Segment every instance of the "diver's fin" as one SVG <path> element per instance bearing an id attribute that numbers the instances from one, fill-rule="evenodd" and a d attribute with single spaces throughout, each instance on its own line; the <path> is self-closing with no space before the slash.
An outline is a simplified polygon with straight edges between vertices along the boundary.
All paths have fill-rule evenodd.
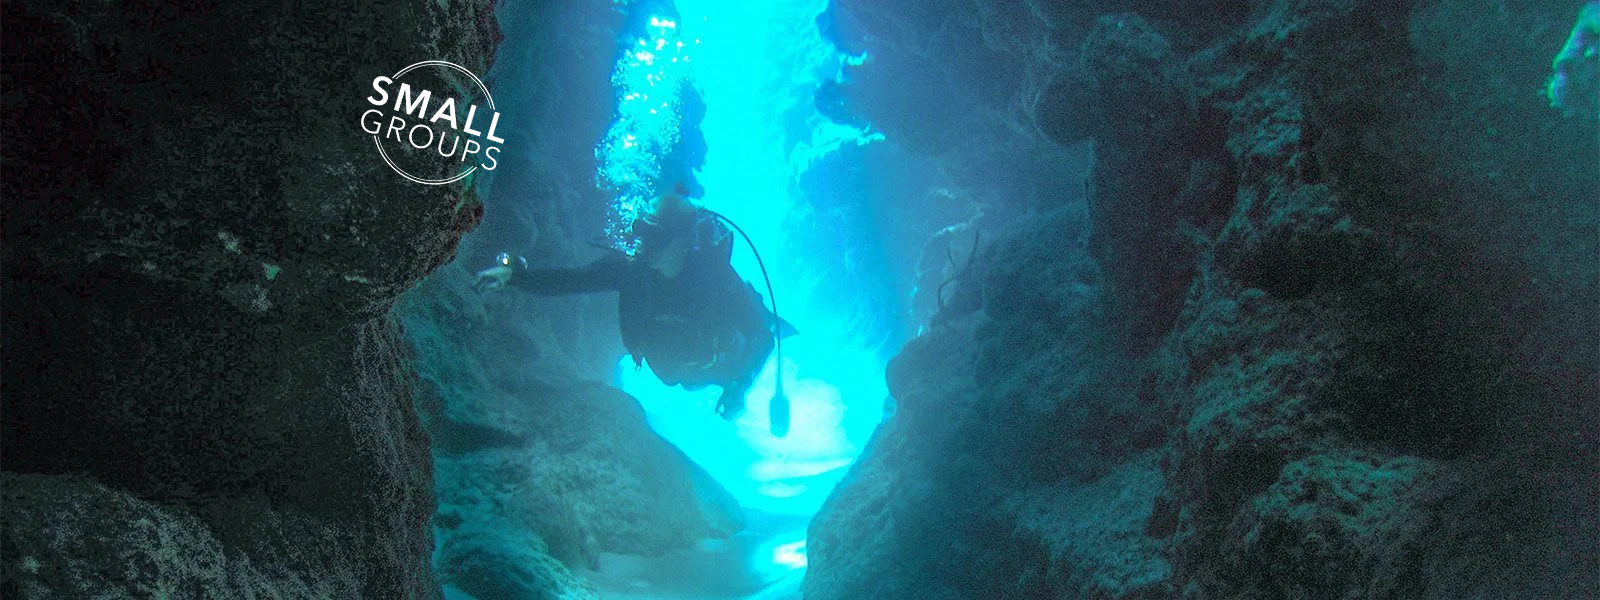
<path id="1" fill-rule="evenodd" d="M 798 334 L 798 330 L 793 325 L 781 318 L 776 318 L 777 323 L 775 332 L 781 340 Z M 772 316 L 770 310 L 767 315 Z"/>
<path id="2" fill-rule="evenodd" d="M 723 390 L 716 407 L 717 414 L 726 420 L 733 421 L 743 414 L 746 400 L 745 395 L 748 390 L 748 384 L 740 385 L 724 385 Z"/>

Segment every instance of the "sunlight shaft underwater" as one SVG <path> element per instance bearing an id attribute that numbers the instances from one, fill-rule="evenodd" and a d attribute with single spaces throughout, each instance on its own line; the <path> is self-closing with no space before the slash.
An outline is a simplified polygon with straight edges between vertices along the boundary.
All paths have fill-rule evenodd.
<path id="1" fill-rule="evenodd" d="M 704 189 L 703 206 L 727 216 L 749 234 L 766 262 L 781 316 L 801 331 L 784 342 L 784 388 L 792 403 L 792 431 L 780 439 L 768 430 L 767 399 L 773 395 L 774 357 L 749 392 L 749 410 L 730 427 L 712 411 L 719 390 L 670 388 L 625 357 L 619 365 L 620 387 L 639 399 L 655 429 L 713 475 L 746 507 L 769 513 L 813 514 L 879 422 L 887 393 L 881 375 L 894 339 L 885 326 L 841 300 L 848 297 L 897 311 L 902 302 L 828 268 L 839 255 L 875 252 L 875 241 L 863 222 L 808 237 L 804 221 L 814 215 L 801 179 L 818 158 L 846 144 L 866 144 L 875 139 L 864 131 L 834 122 L 816 112 L 811 99 L 822 81 L 837 77 L 848 58 L 820 35 L 814 22 L 827 3 L 819 0 L 766 3 L 678 0 L 675 14 L 653 15 L 646 21 L 657 25 L 627 48 L 685 48 L 668 58 L 672 67 L 638 61 L 639 52 L 624 53 L 615 82 L 640 81 L 632 73 L 648 69 L 647 86 L 620 85 L 618 127 L 640 140 L 681 140 L 679 113 L 651 103 L 641 114 L 630 105 L 634 95 L 677 100 L 677 85 L 692 85 L 704 102 L 704 118 L 698 125 L 706 146 L 705 164 L 695 175 Z M 656 142 L 636 146 L 601 146 L 604 164 L 651 164 L 673 149 Z M 618 215 L 637 215 L 635 204 L 656 191 L 636 192 L 628 185 L 646 178 L 609 168 L 601 175 L 624 192 L 616 198 Z M 749 282 L 764 279 L 746 243 L 737 242 L 733 266 Z"/>

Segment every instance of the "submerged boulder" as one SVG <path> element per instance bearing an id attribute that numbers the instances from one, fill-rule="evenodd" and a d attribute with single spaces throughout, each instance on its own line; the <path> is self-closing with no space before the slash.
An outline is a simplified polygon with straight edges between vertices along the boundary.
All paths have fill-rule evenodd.
<path id="1" fill-rule="evenodd" d="M 977 260 L 975 280 L 963 284 L 982 288 L 982 310 L 938 319 L 891 362 L 887 375 L 896 410 L 876 432 L 862 455 L 810 525 L 804 594 L 809 599 L 1135 597 L 1161 589 L 1172 569 L 1158 542 L 1144 536 L 1165 478 L 1158 467 L 1160 430 L 1116 376 L 1105 374 L 1104 343 L 1095 332 L 1102 283 L 1083 246 L 1080 216 L 1062 210 L 1007 233 Z"/>
<path id="2" fill-rule="evenodd" d="M 488 66 L 498 34 L 489 1 L 421 2 L 374 6 L 160 5 L 17 1 L 4 5 L 4 21 L 20 33 L 4 39 L 7 106 L 3 119 L 6 212 L 3 249 L 5 350 L 0 468 L 29 477 L 6 479 L 4 564 L 24 562 L 20 552 L 38 552 L 39 573 L 5 577 L 0 592 L 6 598 L 85 597 L 91 587 L 117 597 L 314 597 L 435 598 L 440 593 L 426 562 L 433 543 L 426 523 L 434 508 L 428 442 L 415 412 L 397 337 L 384 315 L 394 298 L 447 260 L 481 213 L 473 193 L 459 187 L 415 185 L 392 172 L 357 127 L 363 82 L 423 59 L 447 60 L 481 72 Z M 106 561 L 118 555 L 131 560 L 114 569 Z"/>
<path id="3" fill-rule="evenodd" d="M 439 554 L 439 572 L 442 580 L 480 600 L 590 600 L 597 597 L 589 586 L 548 553 L 548 549 L 539 537 L 524 530 L 499 526 L 478 525 L 454 532 L 444 541 Z"/>
<path id="4" fill-rule="evenodd" d="M 980 275 L 964 278 L 945 312 L 890 365 L 890 389 L 898 407 L 813 523 L 807 598 L 1585 598 L 1599 593 L 1596 464 L 1600 462 L 1600 373 L 1600 217 L 1597 125 L 1551 109 L 1536 93 L 1570 25 L 1572 3 L 1529 0 L 1487 10 L 1464 1 L 1279 0 L 1215 14 L 1168 2 L 1062 3 L 1033 11 L 1044 37 L 1081 40 L 1076 50 L 1032 55 L 1023 73 L 1058 72 L 1038 125 L 1060 143 L 1093 136 L 1096 152 L 1085 248 L 1072 244 L 1084 224 L 1052 214 L 1000 237 L 979 253 Z M 917 43 L 906 27 L 866 22 L 884 47 Z M 892 86 L 896 74 L 885 68 L 872 77 Z"/>
<path id="5" fill-rule="evenodd" d="M 582 381 L 568 345 L 554 332 L 559 313 L 511 291 L 479 295 L 463 269 L 451 264 L 407 296 L 394 313 L 405 326 L 419 380 L 419 405 L 427 428 L 435 440 L 435 468 L 439 506 L 435 521 L 441 542 L 437 557 L 442 581 L 480 598 L 582 598 L 591 592 L 575 570 L 596 568 L 601 552 L 653 556 L 692 546 L 704 538 L 727 538 L 742 526 L 742 514 L 732 497 L 676 448 L 652 431 L 637 400 L 610 385 Z"/>
<path id="6" fill-rule="evenodd" d="M 248 594 L 279 594 L 309 598 L 311 590 L 290 578 L 273 578 L 251 568 L 249 559 L 229 561 L 221 543 L 204 523 L 184 511 L 144 501 L 76 476 L 0 474 L 7 519 L 0 526 L 0 541 L 7 549 L 8 557 L 0 566 L 0 575 L 20 598 L 244 597 Z M 326 572 L 318 574 L 333 579 L 341 574 Z"/>

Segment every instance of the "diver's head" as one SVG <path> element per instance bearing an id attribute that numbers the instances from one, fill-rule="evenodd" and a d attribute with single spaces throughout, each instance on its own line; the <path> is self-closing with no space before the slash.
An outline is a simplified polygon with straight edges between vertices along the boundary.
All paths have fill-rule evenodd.
<path id="1" fill-rule="evenodd" d="M 679 227 L 690 225 L 694 222 L 697 212 L 697 206 L 688 196 L 685 186 L 680 183 L 671 191 L 664 193 L 654 199 L 644 217 L 647 222 L 657 225 L 669 230 Z"/>
<path id="2" fill-rule="evenodd" d="M 658 218 L 669 218 L 680 215 L 692 214 L 695 207 L 694 203 L 686 197 L 673 193 L 668 193 L 657 198 L 652 209 L 652 214 Z"/>

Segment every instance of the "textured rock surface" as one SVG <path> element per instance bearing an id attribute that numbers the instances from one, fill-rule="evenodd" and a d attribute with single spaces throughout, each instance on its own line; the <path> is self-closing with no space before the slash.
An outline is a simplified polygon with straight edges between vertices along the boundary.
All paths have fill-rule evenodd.
<path id="1" fill-rule="evenodd" d="M 841 3 L 885 66 L 855 81 L 922 90 L 928 75 L 891 66 L 934 43 L 953 65 L 992 65 L 981 77 L 954 67 L 932 70 L 946 89 L 978 88 L 965 97 L 997 114 L 995 128 L 1016 130 L 1005 107 L 1026 106 L 1039 134 L 1060 143 L 1093 138 L 1095 162 L 1086 218 L 1070 206 L 1041 215 L 984 250 L 930 330 L 890 365 L 890 384 L 899 408 L 812 525 L 806 598 L 1581 598 L 1600 593 L 1599 461 L 1600 227 L 1597 123 L 1560 116 L 1535 95 L 1571 16 L 1567 2 L 1518 1 L 1485 8 L 1456 0 L 1391 3 L 1338 0 L 1284 0 L 1243 3 L 943 3 L 937 11 L 899 3 Z M 897 105 L 860 91 L 851 107 L 889 128 Z M 927 139 L 923 152 L 942 153 L 960 140 Z"/>
<path id="2" fill-rule="evenodd" d="M 292 511 L 278 511 L 267 505 L 229 507 L 238 512 L 227 516 L 210 507 L 195 510 L 145 501 L 76 476 L 5 474 L 1 476 L 7 520 L 0 534 L 8 555 L 0 570 L 12 593 L 24 598 L 303 598 L 326 597 L 361 589 L 365 578 L 360 539 L 348 532 Z M 227 518 L 252 535 L 315 539 L 318 543 L 287 546 L 263 540 L 219 541 L 208 522 Z M 314 561 L 325 566 L 311 573 L 304 567 Z"/>
<path id="3" fill-rule="evenodd" d="M 4 196 L 5 331 L 3 465 L 7 472 L 41 475 L 7 479 L 5 565 L 0 595 L 15 597 L 316 597 L 433 598 L 440 592 L 426 563 L 432 544 L 426 522 L 434 509 L 427 439 L 412 408 L 410 381 L 385 313 L 395 297 L 451 257 L 460 235 L 479 220 L 477 199 L 449 186 L 418 186 L 393 175 L 355 125 L 365 81 L 422 59 L 445 59 L 481 72 L 487 68 L 498 35 L 488 2 L 278 7 L 15 2 L 4 5 L 6 26 L 28 35 L 5 35 Z M 38 572 L 12 571 L 16 552 L 39 552 Z"/>
<path id="4" fill-rule="evenodd" d="M 484 181 L 485 223 L 463 241 L 461 255 L 409 293 L 392 314 L 402 323 L 418 379 L 418 407 L 433 443 L 438 509 L 434 521 L 438 545 L 434 560 L 442 583 L 478 598 L 590 598 L 596 593 L 578 572 L 594 567 L 601 552 L 652 556 L 693 545 L 701 539 L 725 537 L 740 527 L 738 509 L 724 491 L 648 427 L 637 401 L 618 390 L 592 381 L 610 379 L 621 354 L 614 294 L 540 298 L 509 289 L 481 295 L 472 289 L 472 273 L 503 251 L 525 256 L 533 266 L 571 266 L 591 260 L 600 252 L 588 242 L 603 231 L 609 198 L 594 186 L 595 141 L 601 139 L 612 117 L 615 101 L 609 79 L 615 57 L 612 52 L 624 14 L 609 3 L 509 2 L 496 7 L 500 26 L 517 33 L 500 45 L 489 79 L 497 97 L 513 99 L 502 123 L 508 142 L 504 166 Z"/>
<path id="5" fill-rule="evenodd" d="M 636 400 L 611 386 L 581 381 L 568 347 L 554 332 L 559 311 L 512 312 L 529 301 L 514 290 L 483 295 L 472 291 L 468 274 L 452 263 L 427 280 L 397 308 L 412 348 L 419 377 L 419 407 L 434 441 L 439 510 L 436 519 L 441 544 L 437 558 L 442 580 L 480 598 L 537 598 L 586 597 L 588 587 L 568 569 L 595 568 L 600 552 L 650 556 L 691 546 L 703 538 L 725 538 L 740 528 L 740 515 L 735 501 L 682 453 L 651 431 Z"/>
<path id="6" fill-rule="evenodd" d="M 1152 418 L 1142 413 L 1108 357 L 1104 334 L 1092 329 L 1099 320 L 1100 273 L 1085 251 L 1085 239 L 1072 214 L 1060 210 L 1004 237 L 979 264 L 984 311 L 957 315 L 947 311 L 932 330 L 907 345 L 888 370 L 890 388 L 897 412 L 879 429 L 867 451 L 812 524 L 808 550 L 813 561 L 805 583 L 806 598 L 1024 598 L 1129 596 L 1162 582 L 1170 570 L 1157 542 L 1144 536 L 1146 518 L 1164 479 L 1157 465 L 1161 435 Z"/>
<path id="7" fill-rule="evenodd" d="M 592 589 L 552 555 L 542 539 L 523 530 L 495 525 L 476 524 L 453 532 L 444 541 L 440 552 L 438 570 L 443 581 L 479 599 L 557 600 L 588 600 L 596 597 Z"/>

